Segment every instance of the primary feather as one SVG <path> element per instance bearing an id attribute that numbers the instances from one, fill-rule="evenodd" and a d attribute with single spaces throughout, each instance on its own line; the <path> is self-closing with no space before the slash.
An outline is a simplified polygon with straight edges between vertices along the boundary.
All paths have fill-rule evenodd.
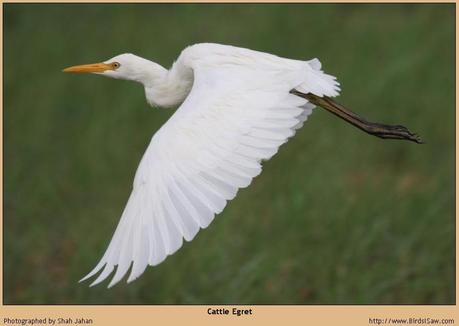
<path id="1" fill-rule="evenodd" d="M 338 95 L 339 85 L 333 76 L 325 74 L 318 59 L 307 61 L 291 60 L 265 53 L 229 46 L 214 44 L 197 44 L 185 49 L 169 71 L 154 63 L 130 54 L 118 56 L 106 62 L 119 62 L 121 66 L 118 70 L 102 73 L 111 77 L 135 80 L 144 84 L 148 103 L 157 106 L 168 106 L 181 105 L 168 121 L 154 135 L 141 161 L 135 176 L 133 189 L 112 239 L 103 257 L 94 269 L 81 280 L 87 279 L 103 270 L 91 285 L 99 284 L 115 271 L 109 287 L 119 282 L 132 266 L 128 282 L 140 276 L 148 265 L 155 266 L 182 247 L 183 239 L 190 242 L 201 228 L 206 228 L 224 208 L 227 202 L 235 197 L 239 188 L 247 187 L 262 170 L 261 161 L 270 159 L 307 119 L 314 106 L 306 100 L 289 93 L 294 88 L 302 92 L 331 97 Z"/>

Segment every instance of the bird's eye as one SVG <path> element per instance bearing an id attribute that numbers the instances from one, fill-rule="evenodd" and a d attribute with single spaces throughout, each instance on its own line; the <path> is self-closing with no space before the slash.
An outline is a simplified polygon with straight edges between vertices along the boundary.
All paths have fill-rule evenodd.
<path id="1" fill-rule="evenodd" d="M 120 63 L 116 62 L 114 62 L 113 64 L 112 62 L 112 66 L 115 70 L 116 69 L 120 67 Z"/>

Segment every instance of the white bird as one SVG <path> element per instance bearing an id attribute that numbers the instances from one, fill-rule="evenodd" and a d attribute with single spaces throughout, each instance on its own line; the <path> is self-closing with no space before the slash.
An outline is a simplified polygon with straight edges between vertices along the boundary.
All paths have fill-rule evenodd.
<path id="1" fill-rule="evenodd" d="M 138 278 L 148 266 L 158 265 L 182 246 L 184 240 L 191 241 L 201 228 L 206 228 L 218 213 L 222 212 L 227 202 L 235 197 L 239 188 L 247 187 L 262 170 L 261 161 L 270 159 L 307 119 L 316 105 L 321 106 L 368 133 L 384 138 L 404 139 L 420 142 L 419 138 L 401 126 L 393 126 L 367 122 L 330 99 L 338 95 L 340 90 L 336 78 L 323 72 L 318 58 L 306 61 L 288 59 L 265 53 L 226 45 L 205 43 L 190 46 L 183 50 L 170 70 L 150 61 L 132 54 L 121 54 L 101 63 L 75 66 L 64 69 L 65 72 L 87 72 L 114 78 L 136 81 L 144 86 L 147 102 L 154 107 L 180 107 L 154 135 L 137 169 L 131 194 L 109 246 L 97 266 L 80 281 L 86 280 L 103 270 L 90 286 L 103 282 L 117 268 L 108 288 L 119 282 L 132 266 L 128 282 Z"/>

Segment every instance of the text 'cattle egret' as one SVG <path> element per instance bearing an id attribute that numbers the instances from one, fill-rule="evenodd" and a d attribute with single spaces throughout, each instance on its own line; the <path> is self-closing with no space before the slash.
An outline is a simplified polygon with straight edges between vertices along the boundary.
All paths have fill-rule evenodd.
<path id="1" fill-rule="evenodd" d="M 180 107 L 154 135 L 141 161 L 135 176 L 132 192 L 107 250 L 98 264 L 82 281 L 103 270 L 91 285 L 99 284 L 117 268 L 109 287 L 120 281 L 132 264 L 128 283 L 140 276 L 148 265 L 157 265 L 180 248 L 184 239 L 190 242 L 201 228 L 206 228 L 224 208 L 227 202 L 235 197 L 239 188 L 247 187 L 262 170 L 261 161 L 270 159 L 306 120 L 316 106 L 320 106 L 366 132 L 382 138 L 402 139 L 420 143 L 420 138 L 404 127 L 368 122 L 330 99 L 339 94 L 340 88 L 336 78 L 323 72 L 318 58 L 308 61 L 293 60 L 242 48 L 216 44 L 197 44 L 184 49 L 169 71 L 155 63 L 132 54 L 122 54 L 100 63 L 75 66 L 64 69 L 64 72 L 91 73 L 139 82 L 144 86 L 148 104 L 157 107 Z"/>

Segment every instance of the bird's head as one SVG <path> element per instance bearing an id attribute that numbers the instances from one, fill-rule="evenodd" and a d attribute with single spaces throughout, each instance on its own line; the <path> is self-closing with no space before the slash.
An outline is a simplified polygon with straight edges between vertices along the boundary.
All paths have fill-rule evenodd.
<path id="1" fill-rule="evenodd" d="M 105 61 L 99 63 L 87 64 L 73 66 L 63 69 L 63 72 L 76 73 L 92 73 L 118 79 L 123 79 L 136 81 L 145 84 L 152 82 L 157 78 L 162 76 L 166 70 L 161 66 L 153 62 L 130 53 L 126 53 L 114 57 Z"/>

